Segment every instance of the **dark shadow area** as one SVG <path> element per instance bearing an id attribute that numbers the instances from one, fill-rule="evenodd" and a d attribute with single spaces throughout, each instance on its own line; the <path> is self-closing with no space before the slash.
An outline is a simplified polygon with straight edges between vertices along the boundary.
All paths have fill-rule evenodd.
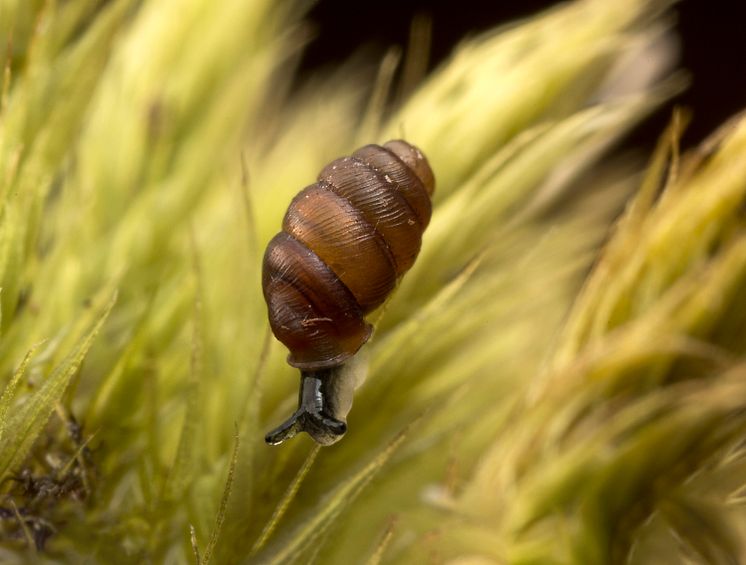
<path id="1" fill-rule="evenodd" d="M 418 14 L 428 14 L 432 19 L 432 44 L 429 67 L 433 68 L 446 59 L 456 45 L 465 38 L 529 15 L 559 3 L 542 0 L 525 0 L 521 2 L 487 2 L 475 0 L 397 2 L 393 0 L 354 3 L 343 0 L 321 0 L 310 10 L 309 19 L 316 34 L 302 58 L 300 80 L 314 72 L 343 62 L 363 47 L 378 58 L 392 45 L 406 46 L 411 20 Z M 683 0 L 674 6 L 675 25 L 682 40 L 680 67 L 689 71 L 692 81 L 689 89 L 632 133 L 627 140 L 627 146 L 649 146 L 666 125 L 674 103 L 693 110 L 693 120 L 684 138 L 684 144 L 688 146 L 698 142 L 727 118 L 746 106 L 746 37 L 744 33 L 742 12 L 746 11 L 741 2 L 724 0 Z"/>

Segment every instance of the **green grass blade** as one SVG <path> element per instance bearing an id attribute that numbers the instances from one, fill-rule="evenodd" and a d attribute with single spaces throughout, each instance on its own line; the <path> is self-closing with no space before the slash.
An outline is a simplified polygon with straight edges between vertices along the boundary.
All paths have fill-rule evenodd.
<path id="1" fill-rule="evenodd" d="M 0 447 L 0 476 L 4 477 L 21 463 L 42 431 L 56 404 L 61 400 L 68 385 L 82 363 L 94 342 L 116 301 L 116 293 L 101 310 L 92 310 L 86 317 L 90 322 L 89 330 L 79 339 L 75 346 L 47 377 L 38 390 L 31 394 L 20 408 L 10 416 L 7 423 L 5 436 Z"/>

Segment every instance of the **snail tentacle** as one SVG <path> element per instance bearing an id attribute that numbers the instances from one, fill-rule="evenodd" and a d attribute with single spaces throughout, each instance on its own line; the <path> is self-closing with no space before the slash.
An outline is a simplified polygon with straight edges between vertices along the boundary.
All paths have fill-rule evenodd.
<path id="1" fill-rule="evenodd" d="M 277 445 L 303 431 L 307 433 L 318 443 L 322 445 L 331 445 L 340 439 L 346 433 L 347 427 L 345 422 L 335 417 L 336 405 L 336 390 L 332 383 L 336 375 L 333 368 L 321 371 L 303 371 L 298 403 L 298 409 L 284 422 L 265 436 L 265 441 L 271 445 Z"/>
<path id="2" fill-rule="evenodd" d="M 291 202 L 283 220 L 282 231 L 268 243 L 263 265 L 263 286 L 272 332 L 289 350 L 288 363 L 302 371 L 299 408 L 287 421 L 266 436 L 267 443 L 277 444 L 304 430 L 324 446 L 337 441 L 346 431 L 346 410 L 341 409 L 340 397 L 351 399 L 351 387 L 344 383 L 339 369 L 356 354 L 373 332 L 364 317 L 383 304 L 401 278 L 412 266 L 420 250 L 424 230 L 430 221 L 435 180 L 426 158 L 419 149 L 403 140 L 393 140 L 381 145 L 365 145 L 350 156 L 337 159 L 322 169 L 315 183 L 303 189 Z"/>

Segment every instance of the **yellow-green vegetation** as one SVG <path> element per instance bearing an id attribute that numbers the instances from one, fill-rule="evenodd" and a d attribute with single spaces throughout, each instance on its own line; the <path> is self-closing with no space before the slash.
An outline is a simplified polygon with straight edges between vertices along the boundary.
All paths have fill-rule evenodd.
<path id="1" fill-rule="evenodd" d="M 614 142 L 686 84 L 673 72 L 665 0 L 580 0 L 463 44 L 449 61 L 385 113 L 396 53 L 383 60 L 377 76 L 349 65 L 291 92 L 289 87 L 304 38 L 303 3 L 262 0 L 0 0 L 0 467 L 0 561 L 52 563 L 578 563 L 737 563 L 746 559 L 746 516 L 743 507 L 746 419 L 746 238 L 743 202 L 746 195 L 746 120 L 736 118 L 699 149 L 681 155 L 677 144 L 687 116 L 677 112 L 653 156 L 614 156 Z M 376 318 L 378 331 L 356 360 L 369 377 L 357 394 L 344 441 L 319 449 L 305 435 L 274 449 L 263 444 L 263 434 L 294 406 L 298 376 L 284 361 L 286 351 L 270 335 L 259 282 L 263 247 L 276 231 L 289 200 L 326 162 L 362 144 L 402 136 L 425 150 L 438 178 L 434 215 L 416 265 Z"/>

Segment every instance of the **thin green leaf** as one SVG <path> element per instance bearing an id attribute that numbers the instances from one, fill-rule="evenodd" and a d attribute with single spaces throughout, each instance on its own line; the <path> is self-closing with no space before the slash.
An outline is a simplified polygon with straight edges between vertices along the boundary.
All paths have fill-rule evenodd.
<path id="1" fill-rule="evenodd" d="M 257 557 L 261 562 L 269 564 L 281 564 L 290 562 L 303 552 L 306 547 L 322 536 L 338 516 L 353 503 L 355 499 L 365 487 L 390 459 L 404 441 L 408 434 L 409 427 L 401 432 L 364 467 L 359 471 L 340 483 L 338 487 L 326 497 L 313 514 L 295 528 L 290 538 L 282 543 L 270 548 L 265 552 Z"/>
<path id="2" fill-rule="evenodd" d="M 167 501 L 171 501 L 183 495 L 184 490 L 188 488 L 193 478 L 195 461 L 195 448 L 198 443 L 196 439 L 202 412 L 202 403 L 201 392 L 204 378 L 203 361 L 204 342 L 202 324 L 202 293 L 201 270 L 197 256 L 196 245 L 192 237 L 192 264 L 195 281 L 195 295 L 193 307 L 193 328 L 191 345 L 190 372 L 186 397 L 186 409 L 180 433 L 178 446 L 171 467 L 168 477 L 164 485 L 164 497 Z"/>
<path id="3" fill-rule="evenodd" d="M 74 348 L 51 373 L 42 384 L 8 420 L 6 430 L 6 436 L 2 440 L 0 451 L 0 478 L 22 463 L 30 449 L 43 430 L 49 417 L 54 410 L 56 403 L 60 401 L 70 381 L 79 368 L 101 329 L 116 301 L 116 292 L 99 313 L 89 315 L 94 321 L 88 332 L 79 340 Z"/>
<path id="4" fill-rule="evenodd" d="M 0 396 L 0 446 L 3 442 L 3 438 L 7 423 L 8 415 L 11 405 L 15 398 L 17 388 L 35 351 L 43 343 L 37 343 L 29 350 Z"/>
<path id="5" fill-rule="evenodd" d="M 225 485 L 216 517 L 214 526 L 211 532 L 204 554 L 202 561 L 202 565 L 209 565 L 216 546 L 221 534 L 226 517 L 228 504 L 232 490 L 236 467 L 238 460 L 240 442 L 240 438 L 237 430 L 234 437 L 234 444 Z"/>

